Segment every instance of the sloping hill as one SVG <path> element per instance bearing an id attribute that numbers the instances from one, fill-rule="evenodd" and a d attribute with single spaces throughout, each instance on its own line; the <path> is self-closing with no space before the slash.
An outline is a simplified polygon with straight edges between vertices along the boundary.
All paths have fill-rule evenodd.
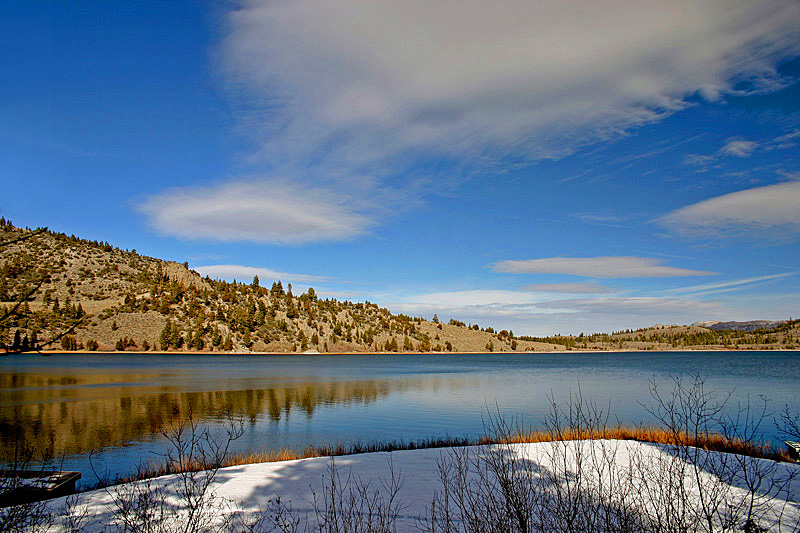
<path id="1" fill-rule="evenodd" d="M 154 350 L 260 352 L 460 351 L 555 349 L 538 343 L 517 341 L 509 332 L 482 331 L 454 321 L 445 325 L 403 315 L 395 315 L 371 302 L 358 303 L 318 298 L 313 288 L 298 296 L 275 280 L 269 288 L 256 283 L 232 283 L 204 278 L 184 264 L 139 255 L 135 250 L 122 250 L 104 242 L 92 241 L 49 231 L 38 233 L 16 227 L 2 218 L 0 228 L 0 294 L 0 308 L 5 307 L 6 319 L 0 322 L 0 341 L 16 351 L 23 349 Z"/>

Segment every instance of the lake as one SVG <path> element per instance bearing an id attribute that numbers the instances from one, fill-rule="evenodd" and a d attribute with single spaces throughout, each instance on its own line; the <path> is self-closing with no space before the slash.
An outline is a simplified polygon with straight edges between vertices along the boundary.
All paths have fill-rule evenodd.
<path id="1" fill-rule="evenodd" d="M 236 452 L 301 448 L 311 445 L 418 439 L 432 437 L 477 437 L 483 435 L 487 409 L 522 419 L 526 427 L 540 427 L 549 410 L 548 396 L 563 404 L 577 391 L 611 411 L 611 422 L 648 423 L 653 421 L 644 406 L 654 405 L 649 389 L 652 379 L 666 392 L 671 391 L 674 378 L 703 377 L 708 390 L 716 390 L 721 400 L 730 393 L 729 407 L 766 396 L 773 413 L 786 407 L 800 413 L 800 352 L 664 352 L 521 354 L 351 355 L 287 355 L 283 356 L 126 354 L 122 355 L 14 355 L 0 358 L 0 447 L 6 461 L 22 441 L 40 453 L 47 452 L 60 459 L 59 467 L 83 472 L 84 486 L 96 481 L 95 473 L 112 477 L 133 473 L 140 462 L 159 460 L 166 448 L 162 432 L 190 416 L 202 425 L 217 430 L 227 413 L 245 421 L 245 434 L 233 444 Z M 769 440 L 781 440 L 770 415 L 763 428 Z"/>

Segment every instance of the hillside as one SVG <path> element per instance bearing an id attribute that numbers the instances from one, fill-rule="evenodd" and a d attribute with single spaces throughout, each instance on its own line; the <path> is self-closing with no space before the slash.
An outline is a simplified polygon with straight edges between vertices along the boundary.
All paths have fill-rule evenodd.
<path id="1" fill-rule="evenodd" d="M 773 329 L 781 325 L 784 321 L 752 320 L 743 322 L 739 321 L 705 321 L 701 323 L 696 323 L 692 325 L 699 325 L 714 330 L 730 330 L 749 331 Z"/>
<path id="2" fill-rule="evenodd" d="M 639 330 L 578 336 L 523 337 L 450 319 L 447 324 L 393 313 L 370 302 L 359 303 L 319 298 L 313 288 L 297 296 L 279 281 L 239 283 L 204 278 L 184 264 L 143 256 L 132 250 L 123 250 L 104 242 L 92 241 L 45 230 L 20 229 L 0 218 L 0 343 L 9 351 L 45 350 L 160 351 L 289 352 L 353 352 L 398 351 L 442 352 L 690 349 L 787 349 L 800 347 L 800 321 L 783 322 L 772 328 L 748 331 L 717 330 L 699 326 L 656 326 Z"/>
<path id="3" fill-rule="evenodd" d="M 37 233 L 16 227 L 2 219 L 0 227 L 0 277 L 0 314 L 10 315 L 0 323 L 0 341 L 16 351 L 20 349 L 170 351 L 286 352 L 449 351 L 467 352 L 556 349 L 536 342 L 516 341 L 510 332 L 495 333 L 454 321 L 444 324 L 392 313 L 370 302 L 359 303 L 319 298 L 313 289 L 298 295 L 275 279 L 267 288 L 257 281 L 248 283 L 228 282 L 204 278 L 183 264 L 148 257 L 104 243 L 47 231 Z"/>
<path id="4" fill-rule="evenodd" d="M 685 350 L 689 349 L 700 350 L 717 349 L 734 350 L 751 350 L 796 349 L 800 348 L 800 320 L 788 320 L 781 322 L 774 322 L 775 326 L 752 329 L 716 329 L 695 325 L 686 326 L 676 325 L 659 325 L 633 330 L 627 330 L 610 333 L 597 333 L 589 335 L 541 337 L 518 337 L 522 340 L 551 344 L 557 344 L 569 350 Z"/>

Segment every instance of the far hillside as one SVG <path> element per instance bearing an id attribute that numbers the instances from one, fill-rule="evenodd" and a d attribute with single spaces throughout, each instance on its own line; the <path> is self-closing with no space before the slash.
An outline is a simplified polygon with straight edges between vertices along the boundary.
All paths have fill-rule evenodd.
<path id="1" fill-rule="evenodd" d="M 639 330 L 587 335 L 540 337 L 517 336 L 511 331 L 482 327 L 450 318 L 445 321 L 395 314 L 370 302 L 353 302 L 319 297 L 312 287 L 300 294 L 278 280 L 220 281 L 201 276 L 187 265 L 140 255 L 134 250 L 122 250 L 110 244 L 49 231 L 16 228 L 10 221 L 0 218 L 0 344 L 7 351 L 184 351 L 297 353 L 302 352 L 500 352 L 598 350 L 737 349 L 790 349 L 799 347 L 800 325 L 794 320 L 743 331 L 699 326 L 656 326 Z"/>
<path id="2" fill-rule="evenodd" d="M 686 326 L 676 325 L 659 325 L 633 330 L 626 330 L 610 333 L 583 334 L 566 336 L 534 337 L 522 336 L 520 340 L 551 344 L 558 344 L 569 350 L 589 349 L 594 350 L 623 350 L 726 349 L 768 350 L 773 349 L 800 349 L 800 320 L 790 320 L 780 322 L 770 322 L 770 327 L 717 329 L 695 325 Z"/>

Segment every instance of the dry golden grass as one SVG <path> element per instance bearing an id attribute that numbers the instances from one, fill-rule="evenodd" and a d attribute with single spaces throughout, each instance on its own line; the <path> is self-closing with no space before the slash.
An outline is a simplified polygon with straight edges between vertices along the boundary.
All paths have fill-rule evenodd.
<path id="1" fill-rule="evenodd" d="M 408 442 L 399 441 L 387 442 L 357 443 L 342 445 L 309 446 L 300 451 L 288 449 L 276 450 L 267 450 L 242 454 L 230 454 L 221 465 L 213 465 L 199 460 L 145 465 L 135 475 L 117 480 L 116 483 L 122 483 L 188 471 L 197 471 L 215 467 L 224 467 L 267 462 L 275 462 L 318 457 L 333 457 L 366 453 L 435 448 L 477 445 L 477 442 L 464 438 L 447 438 L 443 439 L 426 439 Z"/>
<path id="2" fill-rule="evenodd" d="M 516 434 L 506 442 L 515 443 L 530 443 L 572 440 L 588 440 L 605 439 L 628 440 L 669 445 L 690 446 L 712 451 L 731 453 L 748 456 L 778 460 L 789 460 L 788 456 L 766 444 L 758 444 L 735 438 L 730 438 L 714 433 L 691 435 L 685 432 L 676 433 L 665 429 L 653 426 L 647 427 L 634 427 L 616 426 L 615 427 L 587 430 L 566 429 L 557 431 L 535 431 Z M 490 439 L 481 440 L 481 444 L 495 443 Z"/>
<path id="3" fill-rule="evenodd" d="M 267 462 L 274 462 L 319 457 L 332 457 L 365 453 L 450 447 L 516 443 L 538 443 L 559 441 L 608 439 L 627 440 L 668 445 L 691 446 L 711 451 L 731 453 L 781 461 L 792 461 L 786 453 L 774 450 L 771 446 L 756 444 L 739 439 L 727 438 L 719 434 L 707 434 L 692 436 L 686 433 L 676 433 L 657 427 L 631 427 L 618 426 L 608 428 L 585 430 L 565 429 L 557 431 L 534 431 L 518 433 L 509 438 L 499 438 L 483 437 L 477 440 L 458 438 L 427 439 L 408 442 L 378 442 L 316 447 L 310 446 L 300 451 L 288 449 L 229 455 L 221 465 L 213 465 L 197 461 L 148 465 L 135 475 L 116 481 L 122 483 L 189 471 L 199 471 L 217 466 L 224 467 Z"/>

